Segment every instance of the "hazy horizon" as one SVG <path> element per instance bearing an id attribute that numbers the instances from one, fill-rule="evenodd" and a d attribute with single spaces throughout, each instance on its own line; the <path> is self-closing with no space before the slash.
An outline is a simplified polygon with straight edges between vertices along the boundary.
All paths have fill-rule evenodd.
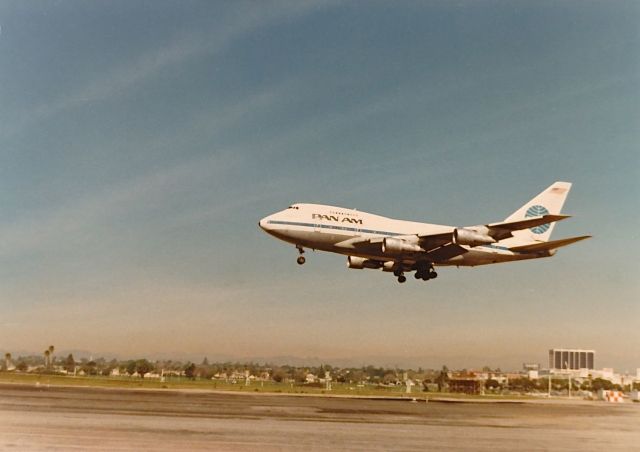
<path id="1" fill-rule="evenodd" d="M 171 361 L 192 362 L 199 364 L 206 358 L 209 363 L 254 363 L 280 365 L 288 365 L 300 367 L 310 366 L 329 365 L 336 367 L 363 367 L 370 366 L 391 368 L 418 369 L 439 369 L 445 366 L 452 370 L 459 370 L 463 369 L 478 370 L 486 366 L 504 371 L 523 371 L 523 364 L 539 364 L 541 369 L 548 369 L 548 357 L 545 352 L 543 358 L 537 357 L 523 361 L 521 356 L 514 355 L 505 360 L 507 364 L 502 366 L 489 362 L 483 362 L 480 357 L 460 356 L 431 356 L 427 357 L 413 356 L 402 357 L 392 356 L 372 356 L 348 357 L 328 359 L 318 356 L 295 356 L 291 355 L 255 356 L 238 356 L 218 354 L 208 354 L 186 353 L 179 355 L 158 352 L 145 354 L 127 355 L 116 353 L 95 354 L 88 350 L 71 349 L 63 350 L 55 349 L 53 354 L 56 360 L 64 360 L 70 353 L 77 362 L 83 359 L 100 359 L 124 361 L 142 359 L 147 359 L 151 361 Z M 20 351 L 12 355 L 12 361 L 17 362 L 19 358 L 42 356 L 43 353 Z M 608 361 L 608 357 L 601 358 L 596 350 L 595 369 L 599 369 L 612 367 Z M 615 372 L 635 374 L 639 368 L 614 368 Z"/>
<path id="2" fill-rule="evenodd" d="M 640 367 L 639 283 L 640 177 L 640 2 L 371 1 L 366 3 L 331 1 L 224 2 L 196 1 L 28 2 L 3 0 L 0 9 L 0 350 L 88 349 L 97 354 L 191 356 L 295 356 L 325 359 L 425 359 L 417 365 L 519 368 L 522 362 L 546 362 L 548 348 L 595 349 L 597 366 L 625 371 Z M 258 220 L 295 202 L 341 205 L 392 217 L 439 224 L 466 225 L 500 221 L 557 179 L 574 182 L 563 212 L 574 216 L 556 226 L 553 239 L 590 234 L 595 238 L 562 249 L 551 259 L 474 268 L 441 268 L 437 281 L 397 283 L 390 273 L 346 269 L 344 256 L 308 252 L 305 266 L 295 265 L 296 249 L 267 235 L 257 227 Z"/>

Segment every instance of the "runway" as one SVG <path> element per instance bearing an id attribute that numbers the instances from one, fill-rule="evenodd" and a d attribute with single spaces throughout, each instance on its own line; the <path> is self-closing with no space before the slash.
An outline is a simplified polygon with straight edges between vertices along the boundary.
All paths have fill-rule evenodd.
<path id="1" fill-rule="evenodd" d="M 116 390 L 112 389 L 53 387 L 0 384 L 0 450 L 219 450 L 223 451 L 322 450 L 529 450 L 632 450 L 640 445 L 640 404 L 611 405 L 603 403 L 435 403 L 377 400 L 181 391 Z"/>

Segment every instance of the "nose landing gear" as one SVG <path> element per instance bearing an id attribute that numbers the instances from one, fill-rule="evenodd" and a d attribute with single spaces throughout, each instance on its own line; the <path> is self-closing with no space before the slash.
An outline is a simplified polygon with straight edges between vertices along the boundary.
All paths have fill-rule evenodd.
<path id="1" fill-rule="evenodd" d="M 297 248 L 300 255 L 297 259 L 296 261 L 299 265 L 303 265 L 306 261 L 305 257 L 301 254 L 304 254 L 304 249 L 300 246 L 295 247 Z"/>

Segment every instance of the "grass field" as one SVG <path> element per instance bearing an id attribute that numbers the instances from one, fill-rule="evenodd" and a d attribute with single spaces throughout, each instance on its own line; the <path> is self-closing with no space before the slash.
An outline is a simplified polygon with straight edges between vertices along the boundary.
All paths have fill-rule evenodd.
<path id="1" fill-rule="evenodd" d="M 253 382 L 248 386 L 241 382 L 232 382 L 205 380 L 192 380 L 180 377 L 169 377 L 162 381 L 158 379 L 144 379 L 133 377 L 75 376 L 40 374 L 28 374 L 9 372 L 0 372 L 0 383 L 77 386 L 113 388 L 146 389 L 225 391 L 248 393 L 271 393 L 325 395 L 358 396 L 369 397 L 426 398 L 448 397 L 446 398 L 527 399 L 531 397 L 510 395 L 508 396 L 494 395 L 474 396 L 462 394 L 446 393 L 430 393 L 424 392 L 419 388 L 414 387 L 411 393 L 406 393 L 404 386 L 390 387 L 382 387 L 370 385 L 362 386 L 344 383 L 332 383 L 332 390 L 328 391 L 324 388 L 303 384 L 267 382 Z"/>

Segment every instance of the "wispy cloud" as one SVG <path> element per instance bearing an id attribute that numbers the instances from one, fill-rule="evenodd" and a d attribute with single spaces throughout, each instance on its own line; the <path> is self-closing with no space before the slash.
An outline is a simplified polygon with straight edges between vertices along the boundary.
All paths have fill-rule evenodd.
<path id="1" fill-rule="evenodd" d="M 126 183 L 104 189 L 99 192 L 83 196 L 66 206 L 55 206 L 51 209 L 34 213 L 28 218 L 9 222 L 0 227 L 0 256 L 5 257 L 35 249 L 48 242 L 55 242 L 63 237 L 81 233 L 107 219 L 116 217 L 139 206 L 159 201 L 168 193 L 174 191 L 188 181 L 195 181 L 224 174 L 233 163 L 230 159 L 215 155 L 189 161 L 183 164 L 136 177 Z"/>
<path id="2" fill-rule="evenodd" d="M 12 135 L 35 121 L 42 120 L 70 109 L 76 108 L 91 102 L 102 101 L 125 94 L 129 90 L 136 87 L 160 73 L 165 68 L 182 64 L 194 58 L 205 55 L 210 56 L 221 53 L 234 41 L 250 34 L 255 31 L 283 22 L 293 20 L 339 2 L 333 1 L 286 1 L 282 2 L 235 3 L 235 7 L 225 18 L 223 24 L 217 24 L 206 32 L 187 32 L 177 35 L 166 45 L 148 51 L 115 67 L 99 78 L 90 80 L 69 93 L 65 93 L 56 100 L 39 105 L 27 112 L 16 123 L 4 125 L 4 135 Z"/>
<path id="3" fill-rule="evenodd" d="M 197 157 L 192 157 L 176 164 L 145 172 L 126 180 L 71 199 L 64 205 L 57 205 L 31 213 L 21 218 L 6 219 L 0 226 L 0 259 L 29 252 L 52 243 L 58 243 L 66 237 L 82 236 L 101 224 L 119 217 L 137 209 L 162 204 L 170 195 L 205 184 L 212 180 L 221 181 L 236 173 L 248 156 L 231 148 L 225 149 L 212 149 L 210 153 Z M 286 95 L 294 95 L 303 87 L 297 79 L 286 80 L 240 99 L 233 103 L 195 116 L 184 128 L 181 133 L 170 137 L 153 137 L 131 144 L 132 148 L 155 149 L 159 147 L 182 148 L 192 135 L 206 131 L 213 135 L 242 123 L 248 115 L 268 111 Z M 184 226 L 222 213 L 227 210 L 262 199 L 266 195 L 262 192 L 239 199 L 232 197 L 210 206 L 196 205 L 180 214 L 166 219 L 165 227 Z"/>

